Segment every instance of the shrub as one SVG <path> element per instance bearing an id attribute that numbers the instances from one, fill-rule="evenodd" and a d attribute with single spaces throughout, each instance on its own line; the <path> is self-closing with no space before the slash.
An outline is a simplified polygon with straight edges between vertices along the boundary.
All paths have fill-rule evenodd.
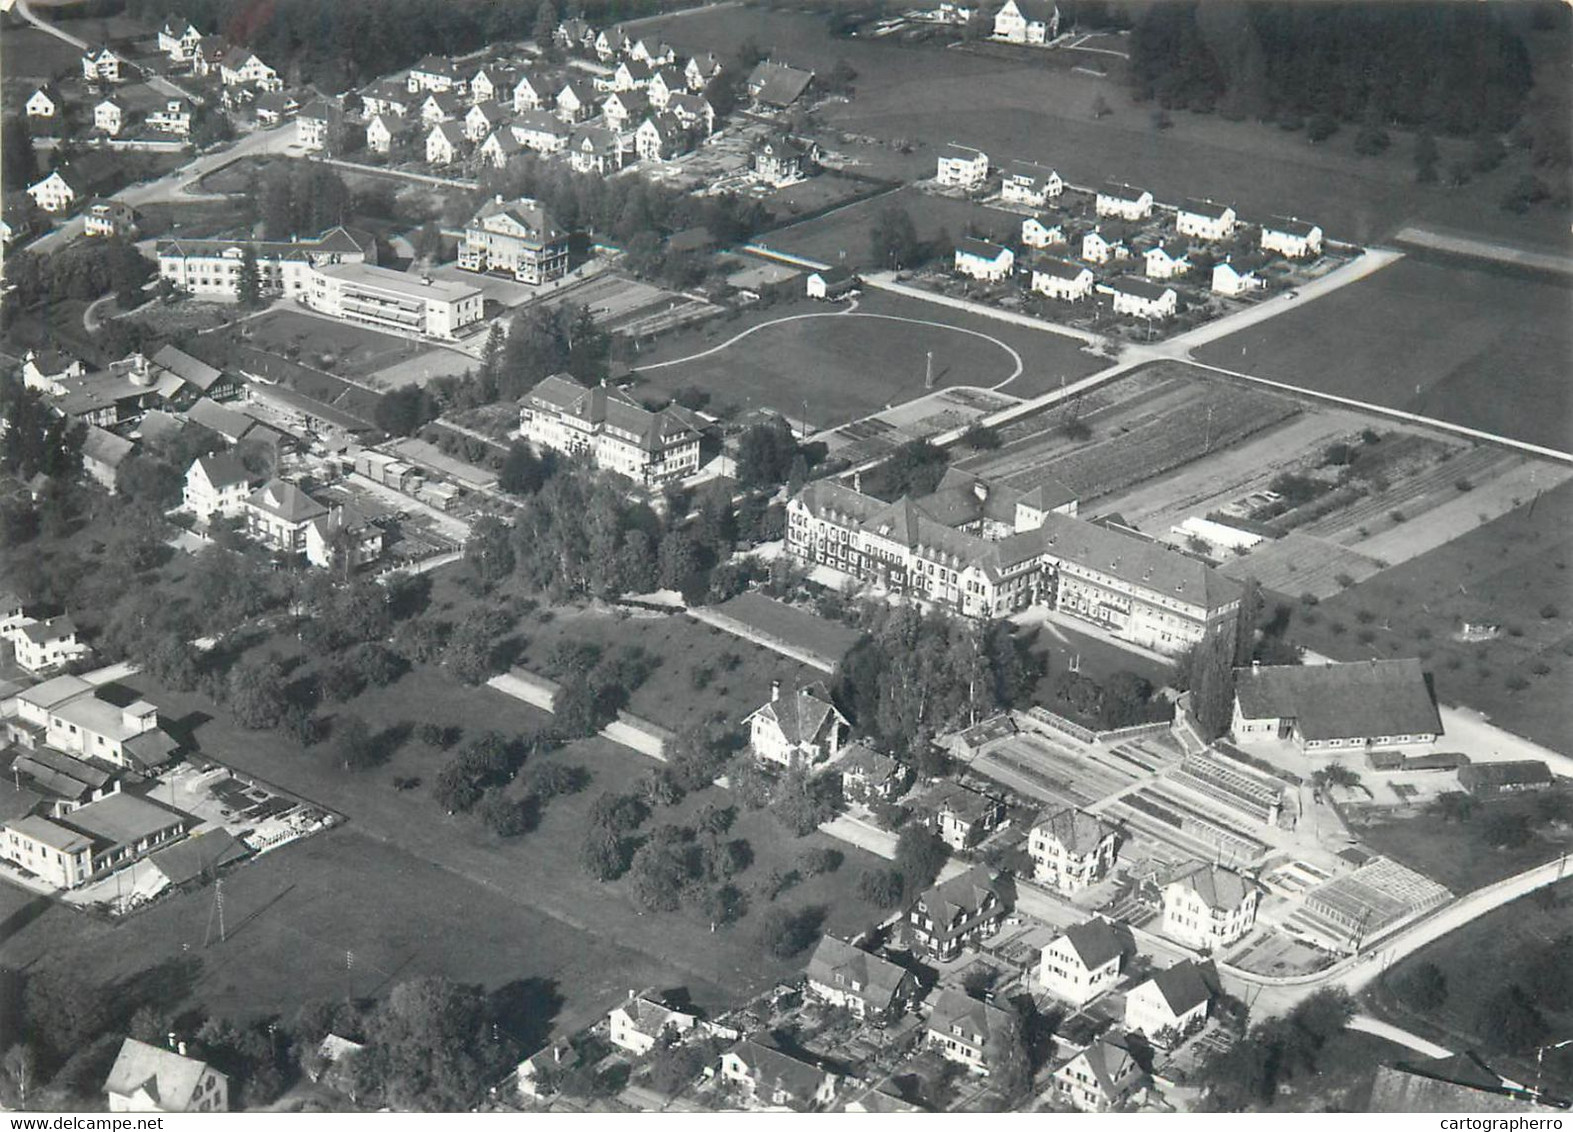
<path id="1" fill-rule="evenodd" d="M 1375 619 L 1375 615 L 1371 610 L 1362 608 L 1356 612 L 1356 620 L 1363 625 L 1371 624 Z"/>
<path id="2" fill-rule="evenodd" d="M 1404 512 L 1398 509 L 1394 509 L 1389 512 L 1389 518 L 1396 524 L 1402 524 L 1406 519 Z"/>
<path id="3" fill-rule="evenodd" d="M 1357 633 L 1357 640 L 1362 644 L 1371 644 L 1375 639 L 1376 635 L 1373 629 L 1367 628 L 1362 628 Z"/>
<path id="4" fill-rule="evenodd" d="M 1336 636 L 1343 635 L 1348 629 L 1341 621 L 1329 621 L 1328 628 L 1331 633 Z"/>
<path id="5" fill-rule="evenodd" d="M 1560 610 L 1557 605 L 1549 603 L 1541 607 L 1539 614 L 1542 619 L 1553 620 L 1560 617 Z"/>
<path id="6" fill-rule="evenodd" d="M 1355 584 L 1355 580 L 1352 575 L 1346 572 L 1341 572 L 1336 574 L 1334 580 L 1342 588 L 1348 588 Z"/>
<path id="7" fill-rule="evenodd" d="M 1529 687 L 1530 682 L 1526 677 L 1519 673 L 1513 673 L 1506 678 L 1505 685 L 1510 691 L 1516 692 L 1521 691 Z"/>
<path id="8" fill-rule="evenodd" d="M 1550 673 L 1552 669 L 1550 664 L 1543 659 L 1538 659 L 1530 664 L 1530 671 L 1537 676 L 1544 676 Z"/>
<path id="9" fill-rule="evenodd" d="M 1460 477 L 1455 483 L 1455 488 L 1460 492 L 1468 492 L 1472 490 L 1474 486 L 1468 478 Z"/>

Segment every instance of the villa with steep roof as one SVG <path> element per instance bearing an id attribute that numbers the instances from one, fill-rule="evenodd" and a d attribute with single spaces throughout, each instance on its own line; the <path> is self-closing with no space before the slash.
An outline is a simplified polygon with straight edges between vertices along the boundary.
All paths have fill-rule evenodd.
<path id="1" fill-rule="evenodd" d="M 675 1009 L 658 1000 L 652 991 L 631 994 L 628 1000 L 611 1010 L 608 1016 L 608 1036 L 613 1045 L 639 1056 L 649 1053 L 667 1035 L 677 1037 L 693 1029 L 699 1023 L 696 1015 Z"/>
<path id="2" fill-rule="evenodd" d="M 1103 1037 L 1053 1072 L 1054 1091 L 1061 1101 L 1082 1112 L 1107 1112 L 1122 1109 L 1147 1082 L 1146 1075 L 1127 1046 Z"/>
<path id="3" fill-rule="evenodd" d="M 799 688 L 784 697 L 777 681 L 772 686 L 771 700 L 744 719 L 749 728 L 751 750 L 761 760 L 784 767 L 800 766 L 812 768 L 837 760 L 850 730 L 850 723 L 833 705 L 822 687 L 817 685 Z"/>
<path id="4" fill-rule="evenodd" d="M 900 797 L 911 783 L 912 773 L 906 765 L 859 742 L 855 742 L 844 747 L 836 768 L 841 775 L 842 793 L 847 800 L 868 804 L 874 802 L 890 802 Z"/>
<path id="5" fill-rule="evenodd" d="M 1262 890 L 1255 880 L 1239 872 L 1222 866 L 1194 862 L 1180 868 L 1162 890 L 1162 931 L 1175 941 L 1207 951 L 1218 951 L 1242 939 L 1253 928 Z"/>
<path id="6" fill-rule="evenodd" d="M 722 1054 L 719 1073 L 723 1080 L 741 1088 L 757 1103 L 773 1107 L 809 1109 L 829 1102 L 834 1096 L 839 1080 L 836 1075 L 773 1047 L 745 1038 Z"/>
<path id="7" fill-rule="evenodd" d="M 693 474 L 699 467 L 700 430 L 697 420 L 681 407 L 670 406 L 652 413 L 622 391 L 602 385 L 589 389 L 567 374 L 555 374 L 544 379 L 520 401 L 520 435 L 538 447 L 567 454 L 588 456 L 597 467 L 618 472 L 646 486 L 655 486 Z"/>
<path id="8" fill-rule="evenodd" d="M 249 495 L 243 506 L 249 536 L 260 543 L 288 555 L 303 554 L 306 548 L 306 531 L 311 522 L 328 514 L 327 507 L 313 499 L 294 484 L 275 479 Z"/>
<path id="9" fill-rule="evenodd" d="M 975 477 L 966 477 L 980 514 L 958 509 L 968 491 L 953 490 L 961 481 L 948 476 L 934 496 L 886 502 L 826 479 L 811 483 L 788 504 L 787 549 L 800 560 L 837 569 L 894 596 L 910 596 L 968 616 L 1004 616 L 1040 603 L 1089 621 L 1128 641 L 1166 653 L 1180 653 L 1213 630 L 1233 633 L 1242 587 L 1202 561 L 1138 535 L 1076 518 L 1074 494 L 1050 484 L 1025 494 Z"/>
<path id="10" fill-rule="evenodd" d="M 917 984 L 911 973 L 898 965 L 834 936 L 824 935 L 820 940 L 807 965 L 806 984 L 810 994 L 833 1005 L 846 1007 L 859 1017 L 879 1021 L 890 1020 L 900 1015 L 912 1001 L 917 991 Z"/>
<path id="11" fill-rule="evenodd" d="M 1013 1015 L 957 990 L 947 988 L 941 990 L 930 1015 L 927 1029 L 928 1045 L 947 1059 L 958 1062 L 981 1076 L 989 1075 L 991 1056 L 1001 1043 L 1008 1040 L 1018 1023 Z"/>
<path id="12" fill-rule="evenodd" d="M 228 1112 L 228 1077 L 200 1059 L 185 1056 L 183 1043 L 179 1052 L 127 1037 L 123 1043 L 105 1084 L 109 1112 Z"/>
<path id="13" fill-rule="evenodd" d="M 1066 808 L 1038 822 L 1032 829 L 1028 840 L 1027 851 L 1034 863 L 1034 878 L 1065 894 L 1073 894 L 1094 885 L 1105 876 L 1114 863 L 1117 836 L 1114 828 L 1096 816 L 1078 809 Z"/>
<path id="14" fill-rule="evenodd" d="M 1014 43 L 1044 45 L 1056 36 L 1060 21 L 1060 14 L 1054 0 L 1007 0 L 994 15 L 993 30 L 994 38 Z"/>
<path id="15" fill-rule="evenodd" d="M 483 206 L 467 225 L 458 252 L 458 267 L 477 272 L 507 272 L 520 282 L 538 285 L 565 276 L 569 266 L 569 235 L 539 202 L 527 197 L 506 201 L 500 195 Z"/>
<path id="16" fill-rule="evenodd" d="M 1045 947 L 1040 958 L 1038 977 L 1040 984 L 1057 997 L 1079 1008 L 1113 988 L 1118 981 L 1124 950 L 1123 944 L 1107 921 L 1097 918 L 1069 926 Z"/>
<path id="17" fill-rule="evenodd" d="M 964 873 L 935 885 L 920 895 L 909 912 L 905 932 L 908 943 L 917 951 L 942 961 L 955 958 L 964 948 L 997 931 L 1008 907 L 994 875 L 985 865 L 978 865 Z"/>
<path id="18" fill-rule="evenodd" d="M 1143 1034 L 1154 1044 L 1166 1047 L 1173 1045 L 1205 1023 L 1216 982 L 1216 973 L 1210 966 L 1191 959 L 1183 959 L 1134 987 L 1127 993 L 1124 1017 L 1126 1030 Z"/>

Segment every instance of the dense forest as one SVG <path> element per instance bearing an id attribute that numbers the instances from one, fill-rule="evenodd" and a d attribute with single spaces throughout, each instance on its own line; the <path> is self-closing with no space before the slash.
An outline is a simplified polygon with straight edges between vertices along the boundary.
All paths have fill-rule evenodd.
<path id="1" fill-rule="evenodd" d="M 1565 89 L 1551 90 L 1547 80 L 1536 86 L 1526 35 L 1565 35 L 1569 12 L 1560 5 L 1529 6 L 1449 3 L 1438 0 L 1404 4 L 1336 3 L 1303 4 L 1276 0 L 1223 0 L 1214 3 L 1152 3 L 1134 20 L 1131 44 L 1132 79 L 1137 97 L 1155 99 L 1162 107 L 1221 112 L 1232 117 L 1293 118 L 1324 116 L 1342 122 L 1371 121 L 1460 137 L 1521 127 L 1540 164 L 1567 164 Z"/>

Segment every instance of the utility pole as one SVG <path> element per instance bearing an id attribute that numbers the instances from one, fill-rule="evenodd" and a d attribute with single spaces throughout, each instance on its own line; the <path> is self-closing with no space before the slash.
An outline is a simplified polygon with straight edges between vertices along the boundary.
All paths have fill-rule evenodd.
<path id="1" fill-rule="evenodd" d="M 929 350 L 926 354 L 926 369 L 924 386 L 925 390 L 932 390 L 934 386 L 933 357 L 933 351 Z"/>

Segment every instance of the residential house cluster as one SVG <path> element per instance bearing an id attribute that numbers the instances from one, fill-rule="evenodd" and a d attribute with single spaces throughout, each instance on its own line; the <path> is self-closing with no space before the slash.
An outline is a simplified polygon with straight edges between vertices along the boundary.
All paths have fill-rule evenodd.
<path id="1" fill-rule="evenodd" d="M 233 455 L 221 454 L 197 458 L 187 471 L 183 495 L 183 509 L 195 516 L 200 523 L 209 524 L 216 518 L 239 520 L 247 536 L 262 545 L 289 558 L 304 557 L 312 566 L 349 572 L 380 559 L 384 548 L 383 530 L 351 504 L 319 501 L 293 483 L 275 478 L 264 482 Z"/>

